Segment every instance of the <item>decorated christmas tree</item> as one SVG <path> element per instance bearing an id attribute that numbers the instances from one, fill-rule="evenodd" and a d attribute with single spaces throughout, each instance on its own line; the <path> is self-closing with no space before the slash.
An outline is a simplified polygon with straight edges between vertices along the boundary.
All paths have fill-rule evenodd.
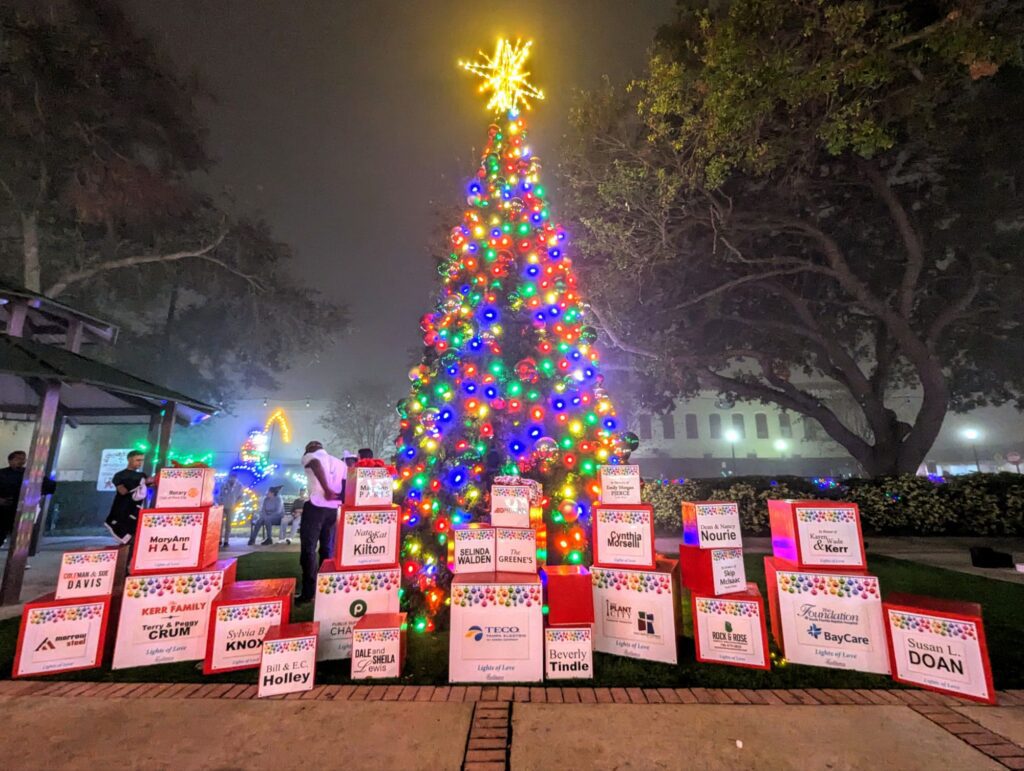
<path id="1" fill-rule="evenodd" d="M 544 489 L 539 504 L 547 530 L 547 550 L 539 556 L 549 564 L 589 562 L 588 532 L 592 505 L 599 493 L 599 465 L 621 463 L 636 446 L 636 436 L 622 433 L 600 373 L 596 328 L 587 325 L 586 310 L 571 261 L 568 234 L 552 218 L 541 176 L 541 163 L 529 149 L 524 109 L 543 94 L 529 83 L 523 66 L 531 44 L 500 40 L 494 56 L 460 66 L 481 77 L 495 121 L 489 128 L 479 169 L 466 185 L 467 207 L 460 223 L 451 228 L 447 256 L 440 266 L 443 283 L 435 310 L 422 318 L 424 361 L 410 372 L 411 394 L 399 402 L 400 434 L 396 442 L 397 494 L 403 513 L 404 602 L 415 631 L 430 631 L 445 623 L 450 579 L 447 548 L 452 526 L 488 521 L 490 488 L 496 479 L 518 476 L 539 481 Z"/>

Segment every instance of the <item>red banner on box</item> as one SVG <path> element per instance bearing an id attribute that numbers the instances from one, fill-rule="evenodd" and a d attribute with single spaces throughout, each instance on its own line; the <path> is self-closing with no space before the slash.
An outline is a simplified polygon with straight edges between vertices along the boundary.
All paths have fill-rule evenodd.
<path id="1" fill-rule="evenodd" d="M 895 593 L 882 602 L 889 633 L 889 651 L 893 679 L 899 682 L 984 703 L 995 704 L 996 700 L 980 604 Z"/>
<path id="2" fill-rule="evenodd" d="M 590 572 L 586 567 L 579 565 L 560 565 L 558 566 L 547 566 L 542 569 L 546 579 L 548 613 L 547 620 L 551 626 L 573 626 L 592 625 L 594 621 L 594 599 Z"/>
<path id="3" fill-rule="evenodd" d="M 132 554 L 131 574 L 135 575 L 165 573 L 172 571 L 197 570 L 204 569 L 217 561 L 219 554 L 219 543 L 223 510 L 220 505 L 194 508 L 142 509 L 139 514 L 138 527 Z"/>

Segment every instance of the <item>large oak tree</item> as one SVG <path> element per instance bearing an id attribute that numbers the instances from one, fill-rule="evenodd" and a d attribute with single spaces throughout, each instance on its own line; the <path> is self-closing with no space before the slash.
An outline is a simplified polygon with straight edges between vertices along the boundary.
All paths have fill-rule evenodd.
<path id="1" fill-rule="evenodd" d="M 731 397 L 767 402 L 814 420 L 871 475 L 915 471 L 933 444 L 948 410 L 1009 401 L 1024 407 L 1024 325 L 1021 258 L 1024 86 L 1020 65 L 1022 2 L 943 2 L 879 3 L 856 0 L 735 0 L 716 12 L 681 10 L 678 22 L 660 31 L 646 77 L 625 90 L 607 87 L 580 97 L 561 180 L 571 195 L 594 313 L 612 343 L 635 359 L 649 407 L 662 408 L 699 389 L 713 389 Z M 908 420 L 896 413 L 895 393 L 910 388 L 920 393 L 920 406 Z"/>

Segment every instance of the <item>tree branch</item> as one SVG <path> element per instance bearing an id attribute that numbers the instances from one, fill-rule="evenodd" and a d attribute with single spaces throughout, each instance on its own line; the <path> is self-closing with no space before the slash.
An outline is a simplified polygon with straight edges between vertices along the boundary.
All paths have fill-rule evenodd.
<path id="1" fill-rule="evenodd" d="M 165 254 L 149 255 L 139 255 L 109 260 L 75 271 L 66 274 L 48 288 L 45 293 L 49 298 L 55 298 L 65 291 L 72 285 L 87 280 L 107 271 L 147 264 L 169 262 L 196 257 L 202 257 L 218 247 L 227 235 L 227 230 L 223 229 L 214 241 L 198 249 L 189 250 Z M 225 264 L 212 258 L 205 258 L 209 261 L 214 262 L 222 267 L 227 268 Z"/>
<path id="2" fill-rule="evenodd" d="M 589 309 L 594 315 L 611 342 L 618 348 L 623 351 L 648 358 L 656 359 L 660 358 L 658 354 L 650 350 L 637 347 L 623 341 L 611 327 L 603 313 L 595 306 L 591 304 Z"/>

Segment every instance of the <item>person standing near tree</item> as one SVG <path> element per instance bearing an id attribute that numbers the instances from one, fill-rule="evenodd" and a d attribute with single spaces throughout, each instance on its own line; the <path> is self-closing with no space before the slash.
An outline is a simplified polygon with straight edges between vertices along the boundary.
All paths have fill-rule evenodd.
<path id="1" fill-rule="evenodd" d="M 223 507 L 221 547 L 225 548 L 229 546 L 232 522 L 235 510 L 242 498 L 244 489 L 235 473 L 230 473 L 221 488 L 217 498 L 217 503 Z"/>
<path id="2" fill-rule="evenodd" d="M 25 470 L 27 456 L 24 451 L 14 451 L 7 456 L 8 467 L 0 469 L 0 547 L 4 543 L 12 530 L 15 517 Z"/>
<path id="3" fill-rule="evenodd" d="M 327 453 L 320 441 L 312 441 L 307 444 L 301 461 L 307 477 L 310 499 L 304 504 L 300 528 L 300 563 L 302 571 L 302 586 L 296 601 L 303 604 L 314 598 L 316 577 L 321 563 L 331 556 L 346 466 L 342 460 Z"/>
<path id="4" fill-rule="evenodd" d="M 144 503 L 148 492 L 147 483 L 149 477 L 141 470 L 144 460 L 144 454 L 139 451 L 132 451 L 127 454 L 127 463 L 126 468 L 116 473 L 111 480 L 116 492 L 109 514 L 105 521 L 108 530 L 123 544 L 131 543 L 134 539 L 137 527 L 139 510 Z"/>

